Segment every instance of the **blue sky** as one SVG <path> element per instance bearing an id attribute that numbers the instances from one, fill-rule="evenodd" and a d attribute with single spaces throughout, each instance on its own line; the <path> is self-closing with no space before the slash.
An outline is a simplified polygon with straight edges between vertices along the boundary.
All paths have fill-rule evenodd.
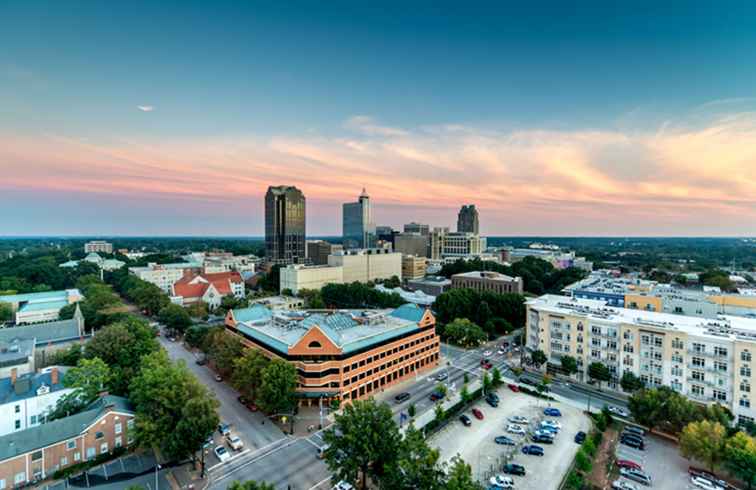
<path id="1" fill-rule="evenodd" d="M 344 184 L 338 193 L 304 189 L 315 205 L 338 214 L 338 204 L 367 185 L 390 223 L 411 211 L 420 219 L 445 219 L 458 206 L 448 185 L 457 173 L 498 164 L 474 158 L 491 144 L 511 143 L 527 132 L 529 147 L 539 142 L 550 148 L 556 136 L 598 132 L 629 137 L 622 151 L 590 147 L 582 151 L 602 157 L 591 165 L 602 170 L 609 160 L 623 159 L 626 174 L 649 158 L 660 164 L 659 154 L 633 139 L 657 134 L 662 128 L 699 132 L 752 112 L 756 78 L 756 4 L 716 2 L 582 2 L 578 7 L 561 2 L 519 3 L 452 3 L 278 2 L 75 2 L 6 1 L 0 7 L 0 108 L 0 135 L 19 147 L 0 156 L 16 180 L 4 186 L 39 214 L 41 201 L 71 211 L 81 192 L 96 193 L 97 181 L 108 196 L 86 196 L 102 200 L 103 219 L 122 202 L 138 204 L 146 199 L 163 202 L 152 214 L 168 223 L 178 218 L 178 206 L 207 216 L 198 228 L 214 233 L 260 233 L 262 221 L 232 214 L 213 222 L 214 207 L 186 201 L 214 184 L 211 178 L 170 181 L 183 147 L 202 144 L 192 155 L 206 154 L 211 163 L 250 183 L 249 193 L 220 191 L 210 199 L 232 199 L 234 207 L 249 201 L 249 213 L 258 213 L 265 184 L 254 176 L 284 177 L 295 174 L 301 186 L 322 175 Z M 393 156 L 385 148 L 433 146 L 424 139 L 430 130 L 438 141 L 435 156 L 418 162 L 428 168 L 424 178 L 445 189 L 437 207 L 422 192 L 406 200 L 385 189 L 388 179 L 363 169 Z M 490 233 L 548 234 L 548 230 L 509 220 L 493 189 L 480 205 L 490 215 Z M 39 183 L 47 168 L 54 177 L 71 167 L 86 166 L 97 176 L 86 188 Z M 165 185 L 137 190 L 135 184 L 115 189 L 108 186 L 135 176 L 114 168 L 126 150 L 139 179 L 146 180 L 152 168 Z M 528 162 L 513 162 L 508 153 L 496 178 L 515 175 L 512 185 L 524 181 Z M 724 231 L 689 221 L 673 233 L 705 234 L 738 231 L 736 220 Z M 649 224 L 643 212 L 631 224 L 630 234 L 658 234 L 668 223 Z M 593 225 L 575 229 L 575 234 L 624 234 L 597 216 Z M 338 233 L 338 219 L 312 216 L 312 233 Z M 362 178 L 341 179 L 350 166 L 326 169 L 330 158 L 352 159 Z M 229 145 L 256 155 L 246 163 L 224 163 Z M 453 153 L 468 158 L 460 169 L 438 166 L 438 159 Z M 573 234 L 561 226 L 567 216 L 554 214 L 544 226 L 559 234 Z M 627 204 L 601 196 L 606 221 L 611 221 L 613 207 Z M 463 127 L 468 137 L 462 143 L 437 132 Z M 89 220 L 71 223 L 73 233 L 97 233 Z M 21 212 L 13 223 L 13 234 L 23 233 L 29 224 Z M 477 198 L 469 187 L 456 190 L 460 204 Z M 140 221 L 110 232 L 141 234 Z M 268 167 L 277 160 L 295 171 L 275 174 Z M 531 197 L 518 201 L 525 211 L 539 204 Z M 650 184 L 690 188 L 691 181 Z M 43 221 L 32 232 L 38 235 L 55 224 Z M 483 146 L 471 150 L 470 138 L 483 138 Z M 732 189 L 724 188 L 715 200 L 719 206 Z M 318 152 L 292 152 L 291 147 L 303 145 Z M 342 154 L 346 140 L 357 154 Z M 738 204 L 754 211 L 742 188 L 744 202 Z M 727 168 L 738 171 L 744 163 L 735 161 Z M 735 141 L 750 144 L 750 133 Z M 176 193 L 183 183 L 192 192 Z M 35 140 L 47 151 L 32 149 Z M 642 155 L 640 163 L 627 156 Z"/>

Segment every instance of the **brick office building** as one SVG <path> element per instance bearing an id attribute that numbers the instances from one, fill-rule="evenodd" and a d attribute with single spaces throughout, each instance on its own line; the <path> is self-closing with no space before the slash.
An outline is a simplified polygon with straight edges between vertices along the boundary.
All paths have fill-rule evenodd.
<path id="1" fill-rule="evenodd" d="M 226 318 L 227 331 L 240 337 L 245 346 L 259 350 L 269 358 L 280 358 L 295 364 L 299 375 L 298 393 L 301 404 L 316 403 L 321 398 L 345 402 L 368 397 L 409 377 L 438 365 L 440 343 L 435 331 L 435 319 L 429 310 L 408 304 L 394 310 L 284 311 L 272 311 L 261 306 L 229 311 Z"/>

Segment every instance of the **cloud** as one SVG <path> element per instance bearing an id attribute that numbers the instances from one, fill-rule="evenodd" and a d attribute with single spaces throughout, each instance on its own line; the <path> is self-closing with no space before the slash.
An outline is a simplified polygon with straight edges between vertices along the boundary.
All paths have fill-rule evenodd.
<path id="1" fill-rule="evenodd" d="M 0 134 L 0 159 L 4 168 L 0 189 L 23 190 L 28 196 L 52 192 L 85 195 L 101 194 L 124 204 L 158 198 L 167 209 L 196 210 L 225 203 L 224 209 L 238 220 L 250 220 L 249 202 L 258 204 L 268 185 L 289 184 L 300 186 L 317 213 L 307 212 L 314 233 L 340 233 L 340 203 L 356 198 L 364 184 L 376 205 L 376 221 L 399 226 L 403 220 L 427 220 L 434 225 L 451 225 L 459 204 L 470 201 L 480 206 L 482 229 L 489 234 L 631 235 L 639 234 L 756 235 L 756 112 L 734 112 L 691 124 L 684 118 L 640 131 L 605 129 L 562 131 L 543 129 L 506 131 L 453 124 L 402 129 L 383 126 L 363 115 L 346 122 L 352 134 L 332 138 L 308 134 L 260 138 L 255 136 L 215 137 L 205 139 L 97 141 L 46 135 L 31 137 Z"/>
<path id="2" fill-rule="evenodd" d="M 140 111 L 145 112 L 150 112 L 154 111 L 155 107 L 151 105 L 138 105 L 137 107 Z"/>

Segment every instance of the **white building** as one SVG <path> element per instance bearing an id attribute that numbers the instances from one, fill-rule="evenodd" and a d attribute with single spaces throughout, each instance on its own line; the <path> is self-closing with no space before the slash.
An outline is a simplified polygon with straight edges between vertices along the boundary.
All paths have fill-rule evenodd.
<path id="1" fill-rule="evenodd" d="M 23 375 L 13 375 L 0 379 L 0 436 L 32 427 L 44 423 L 46 417 L 55 407 L 58 401 L 65 395 L 75 390 L 64 387 L 63 378 L 65 374 L 56 367 L 46 369 L 40 373 L 31 373 Z"/>
<path id="2" fill-rule="evenodd" d="M 64 307 L 79 301 L 84 298 L 78 289 L 67 289 L 69 290 L 49 291 L 45 292 L 0 296 L 0 302 L 8 303 L 15 314 L 15 320 L 17 324 L 26 324 L 53 321 L 58 319 L 60 310 Z"/>
<path id="3" fill-rule="evenodd" d="M 386 249 L 364 249 L 362 250 L 354 250 L 338 251 L 328 257 L 328 266 L 343 267 L 343 283 L 374 281 L 378 279 L 389 279 L 394 276 L 402 279 L 402 254 Z"/>
<path id="4" fill-rule="evenodd" d="M 110 254 L 113 252 L 113 244 L 102 240 L 95 240 L 85 243 L 84 248 L 85 253 L 95 253 L 100 252 Z"/>
<path id="5" fill-rule="evenodd" d="M 436 260 L 448 258 L 457 258 L 474 257 L 479 256 L 485 252 L 486 248 L 486 238 L 480 236 L 472 233 L 458 232 L 451 232 L 446 228 L 434 228 L 430 235 L 430 258 Z"/>
<path id="6" fill-rule="evenodd" d="M 171 301 L 182 306 L 188 306 L 195 303 L 204 302 L 211 308 L 220 307 L 223 297 L 230 296 L 240 299 L 245 297 L 245 283 L 239 272 L 222 272 L 221 273 L 203 274 L 194 275 L 188 273 L 171 286 Z"/>
<path id="7" fill-rule="evenodd" d="M 383 293 L 391 294 L 395 293 L 400 295 L 402 299 L 408 303 L 412 303 L 421 306 L 431 306 L 437 297 L 426 294 L 422 290 L 408 291 L 399 287 L 395 288 L 388 288 L 380 284 L 375 286 L 376 290 Z"/>
<path id="8" fill-rule="evenodd" d="M 92 252 L 87 255 L 83 260 L 94 264 L 104 271 L 111 271 L 119 269 L 125 265 L 125 262 L 115 259 L 104 259 L 96 253 Z M 74 268 L 78 266 L 81 261 L 73 260 L 60 264 L 60 267 L 69 268 Z"/>
<path id="9" fill-rule="evenodd" d="M 318 265 L 316 266 L 294 265 L 289 265 L 280 269 L 280 292 L 289 289 L 295 294 L 304 289 L 311 290 L 318 290 L 327 284 L 331 283 L 340 284 L 344 283 L 343 276 L 343 267 L 339 266 Z"/>
<path id="10" fill-rule="evenodd" d="M 201 272 L 202 264 L 195 262 L 187 262 L 185 263 L 161 264 L 150 263 L 145 267 L 130 267 L 129 272 L 135 275 L 139 278 L 155 285 L 168 294 L 171 294 L 171 289 L 174 283 L 183 277 L 187 273 L 197 273 Z"/>

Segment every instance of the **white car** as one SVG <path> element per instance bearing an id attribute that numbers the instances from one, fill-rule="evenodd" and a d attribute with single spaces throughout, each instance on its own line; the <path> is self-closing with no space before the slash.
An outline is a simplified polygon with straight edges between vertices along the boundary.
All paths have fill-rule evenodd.
<path id="1" fill-rule="evenodd" d="M 236 435 L 230 433 L 226 435 L 226 440 L 232 449 L 238 451 L 242 449 L 244 445 L 243 441 Z"/>
<path id="2" fill-rule="evenodd" d="M 333 487 L 333 490 L 354 490 L 354 486 L 347 482 L 343 480 L 339 482 Z"/>
<path id="3" fill-rule="evenodd" d="M 514 484 L 513 479 L 507 476 L 501 475 L 497 475 L 490 478 L 490 485 L 497 488 L 511 489 L 514 488 Z"/>
<path id="4" fill-rule="evenodd" d="M 217 446 L 214 450 L 215 455 L 216 455 L 221 462 L 225 462 L 226 461 L 231 457 L 229 452 L 228 452 L 224 446 Z"/>
<path id="5" fill-rule="evenodd" d="M 488 357 L 492 356 L 492 351 L 488 350 L 484 351 L 483 355 L 484 357 Z"/>
<path id="6" fill-rule="evenodd" d="M 498 355 L 504 355 L 505 353 L 506 352 L 502 349 L 499 349 L 497 352 Z"/>
<path id="7" fill-rule="evenodd" d="M 525 429 L 519 425 L 513 424 L 509 424 L 506 429 L 509 433 L 521 435 L 525 435 Z"/>
<path id="8" fill-rule="evenodd" d="M 558 421 L 550 420 L 545 420 L 541 422 L 541 426 L 544 427 L 550 427 L 558 431 L 562 430 L 562 426 Z"/>
<path id="9" fill-rule="evenodd" d="M 614 406 L 608 405 L 610 406 L 607 406 L 608 411 L 613 414 L 621 417 L 626 418 L 630 415 L 628 411 L 620 407 Z"/>
<path id="10" fill-rule="evenodd" d="M 715 483 L 710 480 L 700 476 L 693 476 L 691 479 L 691 484 L 699 488 L 706 490 L 724 490 L 723 487 Z"/>
<path id="11" fill-rule="evenodd" d="M 512 416 L 508 418 L 508 421 L 514 424 L 527 424 L 529 423 L 527 418 L 523 416 Z"/>
<path id="12" fill-rule="evenodd" d="M 639 490 L 638 486 L 628 482 L 624 480 L 615 480 L 612 484 L 612 489 L 617 490 Z"/>

